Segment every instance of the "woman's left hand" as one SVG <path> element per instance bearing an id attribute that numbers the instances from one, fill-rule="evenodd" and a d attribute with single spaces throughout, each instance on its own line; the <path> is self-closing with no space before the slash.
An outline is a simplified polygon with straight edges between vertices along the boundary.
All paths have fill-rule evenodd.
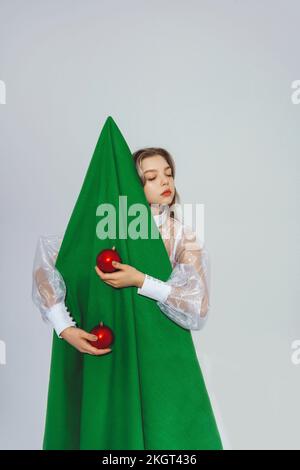
<path id="1" fill-rule="evenodd" d="M 105 273 L 98 268 L 98 266 L 95 266 L 95 269 L 99 277 L 106 283 L 112 286 L 112 287 L 119 288 L 131 286 L 142 287 L 145 278 L 145 274 L 139 271 L 133 267 L 129 265 L 113 261 L 112 265 L 119 270 L 112 273 Z"/>

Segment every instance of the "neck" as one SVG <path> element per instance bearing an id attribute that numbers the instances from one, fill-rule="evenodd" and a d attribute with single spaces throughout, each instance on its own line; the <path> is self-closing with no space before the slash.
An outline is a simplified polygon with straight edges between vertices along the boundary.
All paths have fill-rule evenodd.
<path id="1" fill-rule="evenodd" d="M 169 208 L 168 204 L 164 204 L 160 205 L 150 206 L 151 208 L 152 214 L 157 226 L 163 225 L 167 218 L 169 213 Z"/>
<path id="2" fill-rule="evenodd" d="M 156 215 L 164 213 L 168 208 L 169 207 L 168 204 L 150 204 L 150 207 L 153 215 Z"/>

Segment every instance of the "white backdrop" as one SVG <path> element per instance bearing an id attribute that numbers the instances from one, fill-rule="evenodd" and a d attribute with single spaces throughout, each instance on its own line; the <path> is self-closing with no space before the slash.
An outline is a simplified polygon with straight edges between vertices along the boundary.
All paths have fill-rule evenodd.
<path id="1" fill-rule="evenodd" d="M 143 146 L 163 146 L 173 154 L 177 167 L 176 185 L 183 203 L 205 203 L 205 241 L 211 257 L 211 304 L 210 317 L 204 329 L 192 334 L 226 447 L 235 449 L 300 448 L 299 421 L 300 354 L 292 350 L 300 339 L 299 302 L 299 241 L 298 202 L 300 101 L 296 91 L 292 99 L 292 83 L 300 79 L 298 53 L 300 4 L 296 1 L 176 0 L 152 1 L 0 0 L 0 81 L 1 227 L 1 296 L 0 363 L 1 396 L 0 448 L 5 449 L 41 449 L 46 406 L 52 333 L 31 301 L 31 274 L 33 258 L 38 235 L 61 233 L 68 222 L 101 129 L 108 115 L 114 118 L 132 151 Z"/>

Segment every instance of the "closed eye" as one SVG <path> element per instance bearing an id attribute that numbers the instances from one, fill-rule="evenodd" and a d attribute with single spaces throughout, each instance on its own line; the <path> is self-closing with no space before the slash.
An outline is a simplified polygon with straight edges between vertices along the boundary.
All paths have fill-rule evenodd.
<path id="1" fill-rule="evenodd" d="M 152 181 L 157 177 L 152 177 L 154 178 L 148 178 L 148 181 Z M 171 177 L 172 177 L 172 174 L 170 174 L 166 176 Z"/>

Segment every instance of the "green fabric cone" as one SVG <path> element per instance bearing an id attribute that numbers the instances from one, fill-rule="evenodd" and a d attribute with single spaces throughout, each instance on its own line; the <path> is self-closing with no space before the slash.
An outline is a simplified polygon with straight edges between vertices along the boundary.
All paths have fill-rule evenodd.
<path id="1" fill-rule="evenodd" d="M 113 330 L 115 338 L 111 353 L 100 356 L 83 354 L 53 333 L 52 353 L 43 449 L 146 450 L 177 450 L 222 449 L 222 445 L 190 332 L 169 319 L 159 308 L 155 300 L 139 295 L 136 287 L 115 288 L 102 281 L 95 272 L 96 256 L 103 249 L 115 246 L 125 264 L 129 264 L 143 272 L 166 281 L 173 270 L 163 241 L 157 228 L 135 167 L 130 149 L 113 119 L 109 116 L 104 124 L 81 189 L 66 230 L 55 265 L 65 280 L 67 291 L 65 303 L 79 327 L 89 331 L 101 321 Z M 124 210 L 119 207 L 120 195 L 127 196 L 128 208 L 137 203 L 145 205 L 148 216 L 148 238 L 121 238 L 118 227 L 125 228 L 139 215 L 124 217 Z M 116 233 L 110 239 L 102 240 L 97 236 L 96 227 L 101 219 L 96 213 L 97 207 L 104 203 L 112 204 L 116 210 Z M 150 239 L 151 224 L 157 234 L 157 239 Z"/>

